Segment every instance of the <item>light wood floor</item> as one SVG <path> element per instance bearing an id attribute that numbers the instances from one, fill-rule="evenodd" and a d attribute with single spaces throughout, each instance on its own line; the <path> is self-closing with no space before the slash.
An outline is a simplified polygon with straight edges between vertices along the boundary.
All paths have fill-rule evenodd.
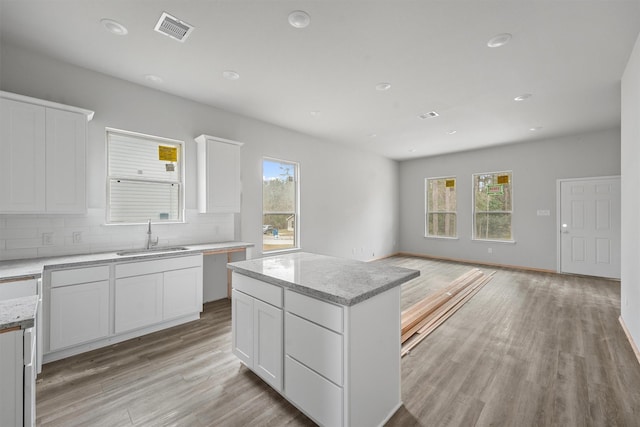
<path id="1" fill-rule="evenodd" d="M 386 425 L 395 426 L 640 426 L 640 367 L 618 322 L 620 291 L 619 282 L 598 279 L 498 269 L 496 275 L 475 297 L 402 360 L 402 394 L 404 405 Z M 238 362 L 231 353 L 230 303 L 225 300 L 206 304 L 201 320 L 95 351 L 45 365 L 37 386 L 37 422 L 43 426 L 305 426 L 314 424 Z M 402 286 L 402 304 L 404 308 L 470 269 L 468 265 L 406 257 L 395 257 L 375 262 L 421 269 L 422 276 Z"/>

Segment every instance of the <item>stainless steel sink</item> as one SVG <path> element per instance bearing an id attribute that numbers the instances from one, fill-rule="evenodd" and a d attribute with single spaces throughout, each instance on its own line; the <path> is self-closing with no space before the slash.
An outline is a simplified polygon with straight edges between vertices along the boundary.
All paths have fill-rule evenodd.
<path id="1" fill-rule="evenodd" d="M 135 255 L 151 253 L 172 252 L 187 250 L 189 249 L 187 247 L 177 246 L 173 246 L 171 247 L 155 247 L 148 249 L 138 249 L 126 250 L 118 252 L 117 251 L 117 255 L 122 256 L 131 255 Z"/>

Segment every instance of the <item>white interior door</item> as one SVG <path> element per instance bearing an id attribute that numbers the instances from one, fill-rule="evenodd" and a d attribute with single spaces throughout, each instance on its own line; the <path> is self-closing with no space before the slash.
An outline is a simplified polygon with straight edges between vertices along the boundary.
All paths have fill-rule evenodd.
<path id="1" fill-rule="evenodd" d="M 608 177 L 604 178 L 592 178 L 581 180 L 572 180 L 560 181 L 560 272 L 612 278 L 620 278 L 621 262 L 621 200 L 620 177 Z"/>

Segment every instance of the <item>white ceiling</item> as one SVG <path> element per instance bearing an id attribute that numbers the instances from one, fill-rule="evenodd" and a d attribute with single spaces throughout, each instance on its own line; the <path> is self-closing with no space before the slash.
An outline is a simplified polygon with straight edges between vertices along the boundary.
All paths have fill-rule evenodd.
<path id="1" fill-rule="evenodd" d="M 216 1 L 140 0 L 0 0 L 0 37 L 6 42 L 44 53 L 74 64 L 331 141 L 350 144 L 399 160 L 500 144 L 533 140 L 614 127 L 620 122 L 620 79 L 640 28 L 640 1 L 530 0 L 489 1 L 429 0 L 412 1 L 400 0 L 220 0 Z M 152 30 L 163 10 L 196 27 L 185 43 L 177 42 Z M 286 16 L 293 10 L 305 10 L 312 18 L 306 30 L 289 27 Z M 112 35 L 99 23 L 102 18 L 112 18 L 128 28 L 127 36 Z M 501 48 L 487 48 L 487 40 L 500 33 L 512 33 L 512 42 Z M 242 76 L 235 82 L 221 77 L 224 70 L 234 70 Z M 163 77 L 163 84 L 153 84 L 143 77 L 149 73 Z M 374 90 L 379 82 L 390 82 L 391 89 L 383 92 Z M 534 95 L 528 100 L 516 103 L 513 98 L 526 92 Z M 420 119 L 418 115 L 437 110 L 438 118 Z"/>

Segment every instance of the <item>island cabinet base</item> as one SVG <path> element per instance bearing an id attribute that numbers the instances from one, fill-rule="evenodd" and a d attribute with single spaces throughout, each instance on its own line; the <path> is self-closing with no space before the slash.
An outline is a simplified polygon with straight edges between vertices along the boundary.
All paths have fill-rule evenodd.
<path id="1" fill-rule="evenodd" d="M 232 282 L 234 286 L 232 319 L 234 352 L 246 365 L 264 379 L 300 410 L 321 426 L 382 426 L 402 404 L 400 382 L 400 287 L 396 286 L 352 306 L 345 306 L 314 298 L 289 289 L 283 289 L 283 302 L 275 289 L 280 287 L 234 272 Z M 269 342 L 279 344 L 270 348 L 271 355 L 261 354 L 261 358 L 269 361 L 271 376 L 265 375 L 265 371 L 256 360 L 255 354 L 262 332 L 258 322 L 249 319 L 250 309 L 241 309 L 247 306 L 247 296 L 256 303 L 270 305 L 276 312 L 281 311 L 280 333 L 274 330 L 273 321 L 269 325 Z"/>

